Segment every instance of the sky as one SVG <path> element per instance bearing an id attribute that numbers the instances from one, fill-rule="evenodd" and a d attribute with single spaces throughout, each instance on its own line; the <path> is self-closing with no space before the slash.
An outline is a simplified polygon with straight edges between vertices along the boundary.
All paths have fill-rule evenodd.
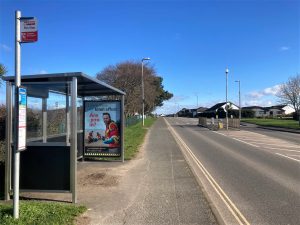
<path id="1" fill-rule="evenodd" d="M 80 71 L 92 76 L 106 67 L 127 60 L 140 60 L 145 57 L 151 57 L 150 64 L 155 67 L 159 76 L 163 77 L 164 88 L 174 94 L 173 98 L 165 102 L 163 106 L 156 109 L 156 113 L 173 113 L 184 107 L 193 108 L 202 106 L 209 107 L 216 103 L 226 101 L 226 82 L 225 69 L 229 68 L 228 79 L 228 100 L 238 104 L 238 84 L 234 81 L 241 80 L 241 98 L 242 106 L 258 105 L 263 106 L 277 105 L 279 101 L 276 95 L 280 84 L 287 81 L 289 77 L 297 75 L 300 71 L 300 1 L 296 0 L 273 1 L 269 0 L 201 1 L 177 0 L 104 1 L 88 0 L 82 1 L 60 0 L 19 1 L 9 0 L 0 0 L 0 62 L 6 66 L 9 75 L 14 75 L 14 18 L 15 10 L 20 10 L 23 16 L 35 16 L 38 20 L 39 39 L 37 43 L 21 44 L 21 74 L 32 74 Z M 0 92 L 0 103 L 5 103 L 5 86 L 2 84 Z"/>

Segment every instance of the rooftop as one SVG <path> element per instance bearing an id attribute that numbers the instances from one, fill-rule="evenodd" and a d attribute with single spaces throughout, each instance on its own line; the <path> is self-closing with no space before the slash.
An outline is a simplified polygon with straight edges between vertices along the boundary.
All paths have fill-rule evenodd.
<path id="1" fill-rule="evenodd" d="M 49 83 L 50 86 L 52 84 L 50 83 L 68 82 L 72 81 L 73 77 L 77 77 L 77 90 L 79 96 L 86 96 L 109 95 L 125 95 L 125 92 L 122 91 L 103 82 L 95 78 L 89 76 L 81 72 L 68 72 L 66 73 L 58 73 L 46 74 L 24 75 L 21 76 L 21 84 L 24 83 L 38 84 L 39 83 Z M 2 78 L 6 81 L 14 82 L 16 76 L 5 76 Z M 59 91 L 61 90 L 56 90 Z"/>

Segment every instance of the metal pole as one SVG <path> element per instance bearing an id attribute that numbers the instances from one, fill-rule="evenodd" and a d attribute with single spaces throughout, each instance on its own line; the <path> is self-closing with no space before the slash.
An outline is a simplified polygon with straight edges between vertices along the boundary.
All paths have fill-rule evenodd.
<path id="1" fill-rule="evenodd" d="M 42 100 L 42 118 L 43 122 L 42 120 L 43 129 L 42 134 L 43 132 L 43 143 L 46 143 L 47 141 L 47 100 L 48 99 L 44 98 Z"/>
<path id="2" fill-rule="evenodd" d="M 20 152 L 18 152 L 18 130 L 19 120 L 18 116 L 19 104 L 19 95 L 18 90 L 21 84 L 20 74 L 21 74 L 20 70 L 21 60 L 20 53 L 21 55 L 20 42 L 20 24 L 21 12 L 16 10 L 15 15 L 15 104 L 14 106 L 15 110 L 14 137 L 14 174 L 13 195 L 13 217 L 16 219 L 20 218 L 19 217 L 19 181 L 20 159 Z"/>
<path id="3" fill-rule="evenodd" d="M 228 130 L 228 109 L 227 105 L 228 101 L 227 99 L 228 87 L 228 70 L 227 68 L 225 72 L 226 74 L 226 107 L 225 105 L 226 113 L 226 130 Z"/>
<path id="4" fill-rule="evenodd" d="M 8 80 L 6 83 L 6 105 L 7 109 L 6 120 L 6 139 L 5 158 L 5 187 L 4 198 L 6 201 L 10 200 L 10 192 L 9 194 L 11 187 L 11 147 L 12 141 L 11 143 L 12 135 L 11 131 L 12 129 L 12 104 L 12 100 L 11 96 L 12 92 L 11 84 Z"/>
<path id="5" fill-rule="evenodd" d="M 143 70 L 143 59 L 142 61 L 142 126 L 144 126 L 144 85 Z"/>
<path id="6" fill-rule="evenodd" d="M 77 203 L 77 152 L 77 77 L 73 77 L 71 89 L 71 136 L 70 157 L 70 172 L 72 197 L 72 201 L 74 204 Z"/>
<path id="7" fill-rule="evenodd" d="M 239 120 L 241 120 L 241 99 L 240 86 L 240 80 L 239 82 Z"/>
<path id="8" fill-rule="evenodd" d="M 121 103 L 121 122 L 122 120 L 121 125 L 121 150 L 122 158 L 122 162 L 124 162 L 124 153 L 125 155 L 124 148 L 124 135 L 125 127 L 124 123 L 125 125 L 124 109 L 125 96 L 123 95 L 122 94 Z"/>
<path id="9" fill-rule="evenodd" d="M 67 89 L 66 98 L 66 123 L 65 127 L 66 135 L 66 143 L 70 143 L 70 109 L 69 96 L 69 92 L 70 88 L 69 87 L 69 83 L 66 88 Z"/>

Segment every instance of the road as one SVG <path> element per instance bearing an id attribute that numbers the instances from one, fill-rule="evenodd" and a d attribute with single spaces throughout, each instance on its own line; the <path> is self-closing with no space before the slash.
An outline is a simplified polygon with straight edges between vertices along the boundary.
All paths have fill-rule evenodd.
<path id="1" fill-rule="evenodd" d="M 197 127 L 197 119 L 181 118 L 164 118 L 168 128 L 173 135 L 202 186 L 207 193 L 209 199 L 213 202 L 212 205 L 226 224 L 300 224 L 300 144 L 296 140 L 300 140 L 300 135 L 296 134 L 292 134 L 290 138 L 288 133 L 281 134 L 275 131 L 271 132 L 250 130 L 232 131 L 211 131 L 202 127 Z"/>
<path id="2" fill-rule="evenodd" d="M 241 126 L 242 131 L 243 130 L 246 130 L 251 131 L 269 136 L 274 137 L 292 142 L 299 144 L 300 142 L 299 138 L 299 134 L 295 133 L 286 132 L 278 131 L 274 132 L 274 130 L 260 128 L 260 127 L 254 124 L 246 124 L 246 126 Z M 243 124 L 245 124 L 244 122 Z"/>

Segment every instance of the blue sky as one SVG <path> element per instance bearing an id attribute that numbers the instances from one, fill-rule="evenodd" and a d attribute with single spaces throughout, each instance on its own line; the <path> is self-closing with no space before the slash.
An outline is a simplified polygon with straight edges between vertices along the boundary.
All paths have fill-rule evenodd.
<path id="1" fill-rule="evenodd" d="M 164 85 L 166 89 L 174 94 L 174 98 L 165 103 L 157 112 L 171 113 L 182 107 L 196 107 L 198 95 L 198 106 L 210 106 L 216 102 L 225 101 L 225 68 L 229 67 L 228 90 L 228 100 L 238 103 L 238 87 L 234 80 L 241 79 L 242 105 L 260 105 L 265 106 L 278 103 L 278 99 L 274 96 L 280 83 L 285 82 L 289 77 L 300 73 L 300 1 L 293 0 L 275 1 L 171 1 L 148 0 L 140 1 L 58 1 L 14 1 L 0 0 L 0 62 L 6 66 L 10 74 L 14 74 L 14 10 L 21 10 L 23 16 L 34 16 L 38 18 L 39 24 L 39 40 L 36 44 L 22 44 L 22 74 L 52 73 L 59 72 L 81 71 L 89 75 L 94 76 L 106 66 L 130 59 L 139 60 L 145 57 L 151 57 L 151 64 L 155 66 L 159 75 L 164 78 Z M 4 101 L 5 90 L 2 84 L 0 95 L 0 102 Z"/>

